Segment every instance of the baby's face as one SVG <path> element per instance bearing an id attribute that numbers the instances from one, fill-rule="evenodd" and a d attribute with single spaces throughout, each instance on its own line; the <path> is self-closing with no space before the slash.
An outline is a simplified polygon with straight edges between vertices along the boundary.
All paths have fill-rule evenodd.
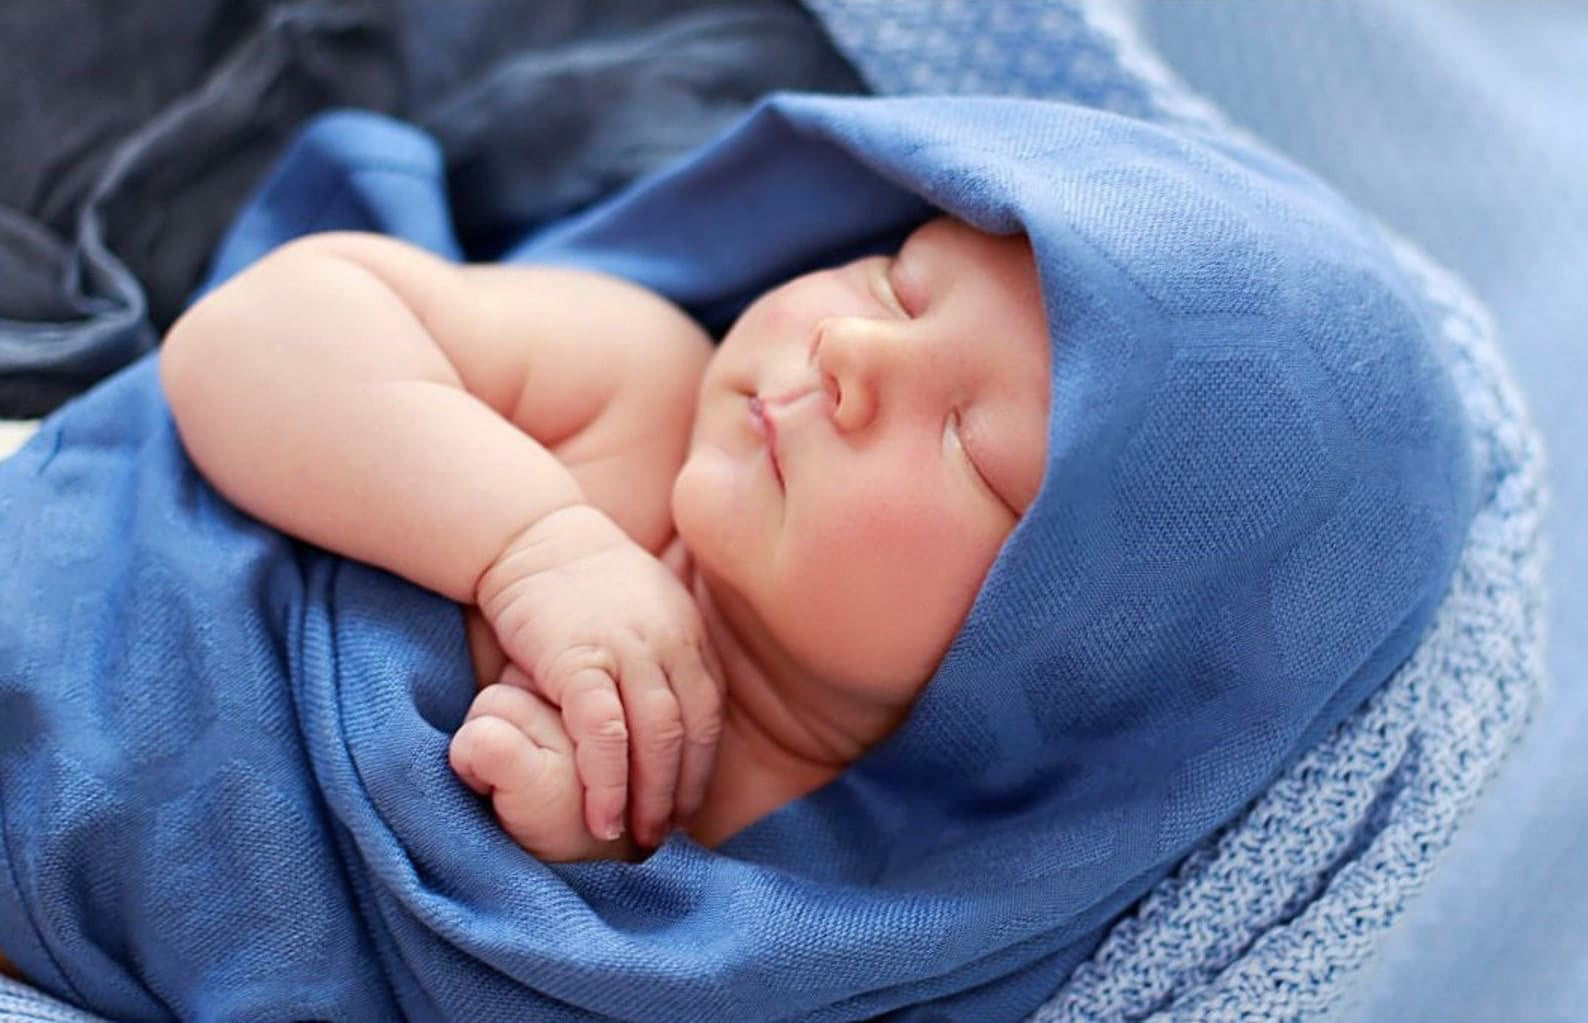
<path id="1" fill-rule="evenodd" d="M 1050 345 L 1035 268 L 1026 239 L 989 236 L 943 218 L 915 230 L 896 256 L 871 257 L 797 278 L 764 294 L 745 310 L 720 345 L 703 378 L 690 452 L 672 493 L 675 526 L 715 591 L 750 611 L 781 652 L 826 684 L 890 702 L 912 699 L 932 673 L 966 615 L 1002 543 L 1037 492 L 1046 458 Z"/>

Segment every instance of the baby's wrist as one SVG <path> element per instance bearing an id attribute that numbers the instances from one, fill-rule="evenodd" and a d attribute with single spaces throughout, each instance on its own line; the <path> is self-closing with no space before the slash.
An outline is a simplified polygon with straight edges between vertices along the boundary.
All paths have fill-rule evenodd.
<path id="1" fill-rule="evenodd" d="M 475 590 L 475 603 L 489 616 L 505 590 L 517 581 L 561 566 L 595 552 L 629 542 L 625 533 L 612 519 L 595 506 L 581 502 L 563 506 L 541 516 L 513 536 L 479 578 Z"/>

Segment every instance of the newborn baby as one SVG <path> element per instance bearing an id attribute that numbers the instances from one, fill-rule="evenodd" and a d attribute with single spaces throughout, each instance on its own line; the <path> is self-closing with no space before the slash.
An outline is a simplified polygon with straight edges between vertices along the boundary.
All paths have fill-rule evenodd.
<path id="1" fill-rule="evenodd" d="M 637 858 L 677 824 L 708 847 L 830 780 L 899 724 L 955 636 L 1004 540 L 1035 496 L 1045 466 L 1050 342 L 1031 250 L 1023 236 L 990 236 L 947 218 L 917 228 L 895 256 L 871 256 L 794 279 L 752 302 L 717 346 L 679 309 L 642 287 L 597 273 L 537 266 L 456 266 L 389 238 L 346 234 L 312 236 L 281 248 L 196 304 L 171 330 L 162 353 L 162 381 L 185 447 L 209 480 L 233 502 L 279 529 L 447 595 L 463 605 L 479 692 L 451 747 L 451 764 L 521 846 L 542 859 Z"/>

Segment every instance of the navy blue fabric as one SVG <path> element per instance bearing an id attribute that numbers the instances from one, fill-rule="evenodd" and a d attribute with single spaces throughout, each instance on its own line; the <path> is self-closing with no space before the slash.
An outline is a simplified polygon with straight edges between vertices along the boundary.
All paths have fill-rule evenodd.
<path id="1" fill-rule="evenodd" d="M 539 0 L 529 8 L 520 0 L 184 0 L 122 0 L 93 11 L 90 31 L 81 4 L 0 4 L 0 120 L 7 144 L 0 148 L 0 417 L 38 417 L 151 349 L 202 279 L 219 237 L 306 120 L 329 107 L 361 107 L 411 119 L 433 133 L 446 155 L 458 235 L 475 258 L 488 258 L 530 226 L 555 219 L 707 142 L 772 88 L 853 93 L 860 83 L 807 13 L 790 0 Z"/>
<path id="2" fill-rule="evenodd" d="M 1033 1009 L 1095 944 L 1107 923 L 1392 672 L 1413 647 L 1446 585 L 1474 500 L 1463 426 L 1417 299 L 1373 234 L 1340 200 L 1294 168 L 1237 148 L 1058 103 L 981 99 L 826 99 L 773 98 L 700 156 L 516 247 L 510 257 L 601 267 L 657 288 L 719 326 L 754 294 L 800 270 L 888 244 L 939 208 L 990 231 L 1031 235 L 1053 340 L 1049 458 L 1042 492 L 1003 550 L 944 662 L 901 729 L 834 782 L 709 851 L 678 835 L 643 864 L 542 865 L 514 846 L 446 768 L 445 746 L 473 691 L 457 608 L 379 572 L 292 544 L 238 515 L 197 479 L 179 452 L 148 361 L 64 409 L 0 473 L 0 548 L 22 552 L 1 596 L 0 671 L 0 803 L 10 884 L 0 885 L 0 941 L 39 984 L 116 1018 L 358 1018 L 729 1020 L 1014 1020 Z M 295 234 L 332 227 L 383 230 L 452 254 L 435 147 L 415 129 L 365 114 L 316 123 L 228 238 L 217 267 L 222 277 Z"/>

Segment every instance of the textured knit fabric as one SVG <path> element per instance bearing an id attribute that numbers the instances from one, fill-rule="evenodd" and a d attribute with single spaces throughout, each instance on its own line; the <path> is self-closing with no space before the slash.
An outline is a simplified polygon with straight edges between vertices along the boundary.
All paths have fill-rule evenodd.
<path id="1" fill-rule="evenodd" d="M 1439 0 L 1342 0 L 1319 5 L 1165 1 L 1142 6 L 1145 28 L 1176 69 L 1238 121 L 1320 174 L 1461 276 L 1492 312 L 1497 338 L 1549 453 L 1551 509 L 1543 540 L 1548 554 L 1548 693 L 1528 733 L 1393 934 L 1365 969 L 1357 1005 L 1343 1020 L 1436 1020 L 1446 1023 L 1559 1023 L 1584 1017 L 1588 997 L 1588 871 L 1579 866 L 1588 842 L 1588 628 L 1588 444 L 1588 405 L 1580 397 L 1588 372 L 1588 287 L 1588 132 L 1588 5 L 1546 0 L 1501 0 L 1452 4 Z"/>
<path id="2" fill-rule="evenodd" d="M 1536 566 L 1532 530 L 1537 526 L 1536 454 L 1530 446 L 1530 437 L 1484 345 L 1483 325 L 1447 279 L 1418 270 L 1416 259 L 1403 250 L 1392 253 L 1420 297 L 1408 300 L 1400 287 L 1389 287 L 1392 297 L 1432 314 L 1440 329 L 1439 351 L 1449 362 L 1471 430 L 1478 509 L 1452 588 L 1422 646 L 1388 686 L 1313 752 L 1268 786 L 1265 795 L 1215 842 L 1204 846 L 1142 904 L 1142 910 L 1122 924 L 1105 942 L 1097 955 L 1077 972 L 1071 985 L 1046 1008 L 1048 1013 L 1068 1013 L 1078 1018 L 1141 1016 L 1163 1008 L 1188 1018 L 1288 1018 L 1326 1008 L 1340 977 L 1361 960 L 1375 932 L 1392 918 L 1406 894 L 1427 873 L 1430 850 L 1440 844 L 1514 729 L 1518 709 L 1533 681 L 1530 671 L 1537 638 L 1531 631 Z M 1075 879 L 1073 868 L 1096 866 L 1086 860 L 1098 854 L 1079 840 L 1087 836 L 1075 827 L 1044 831 L 1037 822 L 1022 819 L 1022 807 L 1044 810 L 1041 804 L 1057 795 L 1065 811 L 1064 794 L 1076 795 L 1073 783 L 1079 779 L 1063 773 L 1062 766 L 1044 775 L 1042 765 L 1018 767 L 1030 770 L 1037 779 L 1025 788 L 1007 786 L 1011 778 L 998 778 L 996 763 L 978 776 L 973 764 L 968 777 L 931 777 L 946 765 L 932 762 L 929 741 L 934 712 L 926 710 L 914 717 L 900 738 L 847 776 L 850 780 L 848 799 L 827 800 L 830 791 L 765 822 L 722 851 L 726 857 L 758 868 L 771 868 L 784 878 L 803 876 L 830 885 L 871 851 L 822 847 L 823 832 L 810 830 L 812 823 L 878 828 L 876 815 L 904 806 L 913 813 L 922 807 L 911 805 L 910 786 L 940 781 L 947 814 L 982 810 L 973 822 L 983 830 L 996 821 L 1006 824 L 989 836 L 940 832 L 934 838 L 930 822 L 916 817 L 911 836 L 917 848 L 887 848 L 880 870 L 870 879 L 880 900 L 867 903 L 862 917 L 877 928 L 868 944 L 846 946 L 841 941 L 811 941 L 811 932 L 827 922 L 819 914 L 788 913 L 779 921 L 787 929 L 804 931 L 800 969 L 806 985 L 798 994 L 781 993 L 775 1011 L 788 1018 L 857 1018 L 878 1010 L 857 1001 L 838 1008 L 854 1015 L 803 1010 L 795 1003 L 798 996 L 809 996 L 813 984 L 863 973 L 865 983 L 877 983 L 880 970 L 899 962 L 890 955 L 911 952 L 916 970 L 939 970 L 991 932 L 1008 955 L 990 956 L 992 966 L 1008 968 L 1013 962 L 1039 965 L 1034 969 L 1007 971 L 1001 980 L 957 998 L 939 999 L 935 1018 L 1010 1019 L 1020 999 L 1034 1005 L 1067 969 L 1063 948 L 1047 962 L 1045 976 L 1039 953 L 1032 953 L 1041 936 L 1063 931 L 1065 886 Z M 953 172 L 975 166 L 977 154 L 985 155 L 990 147 L 973 147 L 971 155 L 923 135 L 954 120 L 940 104 L 931 104 L 931 117 L 922 119 L 919 106 L 884 107 L 886 132 L 852 106 L 794 101 L 775 106 L 691 171 L 657 184 L 651 195 L 628 198 L 558 236 L 542 240 L 539 255 L 600 263 L 626 227 L 660 235 L 666 219 L 650 224 L 646 212 L 656 210 L 656 198 L 694 194 L 710 207 L 712 203 L 728 203 L 746 196 L 731 189 L 724 195 L 712 187 L 723 184 L 724 177 L 708 170 L 724 163 L 742 170 L 738 157 L 753 156 L 757 150 L 757 131 L 776 142 L 779 158 L 797 157 L 788 180 L 807 187 L 812 180 L 860 188 L 853 201 L 870 209 L 833 211 L 834 218 L 874 216 L 878 225 L 919 215 L 919 207 L 891 187 L 880 187 L 870 171 L 855 175 L 853 166 L 821 169 L 824 161 L 801 163 L 811 151 L 846 151 L 865 159 L 908 188 L 913 189 L 967 217 L 982 215 L 1018 216 L 1028 228 L 1052 223 L 1041 218 L 1048 210 L 1041 200 L 1019 196 L 1020 174 L 990 175 L 998 184 L 984 194 L 964 185 L 978 177 L 976 173 L 958 177 Z M 1068 386 L 1079 386 L 1111 371 L 1125 375 L 1141 365 L 1126 356 L 1112 363 L 1087 357 L 1107 351 L 1120 335 L 1098 330 L 1086 314 L 1109 305 L 1072 289 L 1095 289 L 1124 307 L 1129 322 L 1134 316 L 1159 317 L 1167 314 L 1164 307 L 1194 296 L 1195 289 L 1184 286 L 1187 276 L 1219 275 L 1231 272 L 1216 259 L 1190 260 L 1157 280 L 1146 263 L 1125 260 L 1123 274 L 1115 262 L 1102 268 L 1081 258 L 1091 251 L 1119 256 L 1107 241 L 1099 244 L 1096 225 L 1077 215 L 1076 222 L 1093 228 L 1093 233 L 1042 244 L 1041 230 L 1033 230 L 1042 256 L 1050 316 L 1059 323 L 1061 313 L 1077 328 L 1069 337 L 1083 368 Z M 963 698 L 966 687 L 963 675 L 956 682 L 954 653 L 928 696 L 951 712 L 969 710 L 966 720 L 950 720 L 950 714 L 935 713 L 939 725 L 950 724 L 956 731 L 942 730 L 960 749 L 987 752 L 978 746 L 974 726 L 967 726 L 985 712 L 995 727 L 1008 727 L 1016 737 L 1029 739 L 1032 723 L 1042 727 L 1041 697 L 1053 692 L 1014 678 L 1009 692 L 1015 697 L 990 709 Z M 1324 195 L 1317 198 L 1307 217 L 1284 216 L 1298 212 L 1283 201 L 1315 194 L 1310 184 L 1284 175 L 1277 182 L 1258 177 L 1283 197 L 1263 212 L 1277 213 L 1284 226 L 1276 232 L 1262 232 L 1261 242 L 1272 242 L 1300 223 L 1302 232 L 1322 221 L 1331 229 L 1323 233 L 1373 270 L 1352 282 L 1371 291 L 1387 279 L 1401 281 L 1399 273 L 1384 269 L 1388 256 Z M 434 871 L 435 861 L 400 857 L 395 869 L 389 859 L 373 883 L 406 890 L 407 899 L 376 899 L 388 935 L 407 923 L 416 903 L 459 905 L 459 893 L 449 883 L 455 879 Z M 563 883 L 599 908 L 605 906 L 604 926 L 619 928 L 633 923 L 637 900 L 657 893 L 656 880 L 641 873 L 624 876 L 624 867 L 614 873 L 584 868 L 556 872 Z M 736 304 L 735 290 L 753 287 L 753 282 L 730 279 L 722 286 L 728 294 L 715 294 L 689 277 L 690 258 L 668 251 L 644 253 L 641 258 L 614 267 L 634 271 L 634 277 L 653 275 L 652 284 L 674 286 L 679 297 L 693 297 L 707 314 L 712 309 L 720 316 Z M 1130 442 L 1117 446 L 1125 454 L 1098 453 L 1064 445 L 1071 436 L 1062 427 L 1073 427 L 1077 419 L 1055 418 L 1056 455 L 1040 504 L 1063 511 L 1064 500 L 1053 501 L 1055 479 L 1087 478 L 1087 464 L 1105 463 L 1112 472 L 1103 474 L 1116 489 L 1131 494 Z M 358 764 L 362 781 L 373 779 L 387 789 L 371 795 L 384 809 L 397 809 L 414 789 L 427 790 L 435 775 L 427 775 L 422 749 L 366 758 Z M 1241 321 L 1254 309 L 1201 311 L 1205 327 L 1216 324 L 1232 332 L 1213 341 L 1210 333 L 1177 336 L 1168 349 L 1189 345 L 1192 351 L 1230 357 L 1239 349 L 1238 339 L 1261 337 L 1261 328 Z M 1159 825 L 1152 830 L 1159 841 L 1117 843 L 1108 853 L 1151 861 L 1154 847 L 1185 845 L 1223 818 L 1219 809 L 1184 814 L 1172 826 Z M 1412 404 L 1430 402 L 1425 408 L 1408 412 L 1425 429 L 1431 421 L 1425 413 L 1442 404 L 1437 374 L 1407 373 L 1394 357 L 1349 362 L 1352 372 L 1382 373 L 1416 381 L 1410 389 Z M 948 893 L 959 886 L 953 897 L 934 907 L 938 916 L 952 915 L 961 899 L 979 900 L 982 913 L 955 921 L 952 933 L 959 942 L 922 943 L 921 917 L 901 908 L 927 906 L 920 901 L 923 895 Z M 1123 70 L 1128 64 L 1101 67 L 1081 76 L 1095 84 L 1098 76 L 1118 75 L 1135 90 L 1121 89 L 1116 95 L 1157 108 L 1166 116 L 1184 107 L 1173 93 L 1163 93 L 1170 101 L 1154 98 L 1164 87 L 1151 78 Z M 373 617 L 372 611 L 390 611 L 381 601 L 389 595 L 380 585 L 360 586 L 354 569 L 328 570 L 345 596 L 354 598 L 340 603 L 339 611 L 356 618 Z M 371 847 L 382 847 L 384 833 L 387 838 L 413 824 L 392 817 L 372 822 L 367 814 L 338 819 L 354 833 L 351 844 L 359 846 L 356 858 L 369 862 Z M 1203 793 L 1229 785 L 1208 764 L 1218 764 L 1221 758 L 1211 756 L 1189 771 L 1170 771 L 1162 777 L 1176 783 L 1162 786 L 1170 794 L 1200 787 Z M 376 221 L 363 226 L 400 230 L 406 225 L 422 233 L 444 223 L 408 201 L 389 219 L 377 209 Z M 1216 513 L 1192 542 L 1212 540 L 1214 553 L 1219 550 L 1220 526 L 1247 538 L 1251 529 L 1249 508 Z M 1333 328 L 1344 331 L 1349 345 L 1381 345 L 1398 352 L 1403 344 L 1411 351 L 1421 351 L 1420 334 L 1397 335 L 1394 331 L 1365 338 L 1350 331 L 1351 316 L 1338 316 Z M 981 871 L 981 877 L 950 875 L 933 878 L 921 865 L 930 867 L 934 849 L 947 867 L 955 850 L 973 851 L 973 871 Z M 675 925 L 704 903 L 691 900 L 702 893 L 683 882 L 666 887 L 672 897 L 666 922 Z M 986 5 L 938 5 L 936 14 L 957 14 L 961 39 L 972 38 Z M 416 652 L 411 647 L 443 643 L 447 637 L 427 636 L 422 628 L 416 637 L 403 636 L 397 650 L 383 649 L 384 668 Z M 1136 754 L 1130 759 L 1130 768 L 1141 775 L 1155 772 L 1154 756 L 1165 755 L 1172 762 L 1174 739 Z M 1228 382 L 1211 386 L 1246 386 L 1248 395 L 1273 395 L 1285 389 L 1272 387 L 1277 374 L 1251 373 L 1237 385 Z M 808 258 L 818 258 L 820 250 L 852 224 L 824 224 L 815 229 Z M 1102 723 L 1101 729 L 1115 728 L 1118 736 L 1129 735 L 1131 717 L 1149 718 L 1163 707 L 1127 708 L 1118 717 L 1124 720 Z M 1415 475 L 1430 465 L 1442 466 L 1435 471 L 1453 470 L 1458 478 L 1467 460 L 1433 458 L 1428 464 L 1398 464 L 1396 471 Z M 1020 648 L 1020 630 L 1038 631 L 1037 614 L 1002 627 L 1009 652 Z M 1048 23 L 1095 42 L 1106 37 L 1072 17 L 1056 19 L 1046 14 Z M 779 863 L 779 837 L 798 837 L 807 851 L 797 862 Z M 1089 150 L 1060 129 L 1050 136 L 1083 166 Z M 1025 594 L 1024 608 L 1075 599 L 1068 592 Z M 136 398 L 140 385 L 137 373 L 102 393 L 118 394 L 117 400 Z M 1024 124 L 1014 113 L 1016 107 L 1004 107 L 1001 121 L 988 115 L 987 110 L 968 107 L 980 122 L 997 120 L 1005 130 L 1011 123 Z M 1194 444 L 1186 454 L 1159 455 L 1170 463 L 1197 464 L 1211 453 Z M 725 1006 L 696 1002 L 696 1015 L 750 1018 Z M 1281 352 L 1299 341 L 1294 334 L 1262 342 L 1267 357 L 1284 365 L 1285 355 L 1276 355 L 1265 346 L 1272 344 Z M 1143 138 L 1170 138 L 1138 129 L 1121 128 L 1132 144 L 1123 148 L 1139 159 L 1141 151 L 1134 145 Z M 1308 478 L 1303 468 L 1303 483 L 1271 479 L 1268 491 L 1295 498 L 1287 487 L 1300 487 L 1305 493 Z M 1182 157 L 1211 151 L 1173 138 L 1168 153 Z M 987 683 L 1019 674 L 994 671 L 980 678 L 982 700 L 995 701 Z M 1331 715 L 1349 711 L 1349 699 L 1334 701 L 1312 724 L 1328 724 Z M 1189 486 L 1183 497 L 1205 513 L 1210 494 Z M 1248 449 L 1224 453 L 1247 471 L 1258 460 Z M 1019 576 L 1022 568 L 1008 552 L 1000 564 L 1005 579 Z M 811 863 L 809 850 L 815 841 L 820 851 L 836 858 L 832 865 Z M 1434 489 L 1445 497 L 1467 495 L 1459 480 Z M 961 665 L 972 665 L 977 651 L 971 643 L 958 644 Z M 1132 187 L 1142 187 L 1128 172 L 1123 183 L 1113 182 L 1117 194 L 1133 195 Z M 1151 877 L 1129 879 L 1118 891 L 1124 904 L 1135 884 L 1145 887 Z M 403 189 L 392 184 L 396 177 L 387 166 L 374 175 L 401 196 Z M 1141 170 L 1141 164 L 1111 153 L 1109 166 Z M 984 610 L 999 591 L 997 570 L 979 607 Z M 1132 795 L 1152 800 L 1152 783 L 1129 793 L 1121 805 L 1129 809 Z M 1269 405 L 1265 421 L 1282 423 L 1284 402 Z M 1242 684 L 1241 664 L 1226 685 L 1238 701 Z M 1383 307 L 1361 302 L 1361 294 L 1345 305 L 1358 311 L 1383 311 Z M 757 978 L 762 984 L 772 983 L 777 960 L 764 965 Z M 338 217 L 370 209 L 348 197 Z M 1198 232 L 1167 230 L 1167 248 Z M 988 895 L 1000 886 L 1022 885 L 1015 898 Z M 648 992 L 654 998 L 669 990 L 662 978 L 652 977 Z M 666 1005 L 652 1002 L 653 1008 L 636 1018 L 666 1018 Z M 451 947 L 459 942 L 459 920 L 446 919 Z M 391 719 L 357 730 L 359 735 L 380 735 Z M 1134 304 L 1121 297 L 1144 279 L 1156 285 L 1141 287 Z M 1269 165 L 1240 149 L 1251 162 L 1242 173 L 1259 168 L 1259 176 Z M 1066 556 L 1078 563 L 1086 552 L 1059 552 L 1057 566 L 1064 569 Z M 458 1016 L 480 1016 L 480 1005 L 458 1007 Z M 514 893 L 500 893 L 495 909 L 515 903 Z M 1041 529 L 1024 527 L 1028 551 L 1042 547 L 1029 541 Z M 1108 626 L 1125 629 L 1129 618 L 1115 618 L 1097 631 L 1106 632 Z M 988 791 L 1002 791 L 1005 797 L 997 805 L 987 805 Z M 1415 615 L 1408 615 L 1407 644 L 1415 640 Z M 1058 119 L 1079 118 L 1082 122 L 1113 124 L 1112 120 L 1066 115 Z M 674 857 L 673 867 L 699 863 L 690 856 Z M 1229 232 L 1217 233 L 1224 254 L 1230 251 Z M 1257 692 L 1263 685 L 1250 683 L 1244 697 L 1273 695 Z M 1165 565 L 1152 557 L 1150 541 L 1144 560 L 1161 570 Z M 434 703 L 418 707 L 419 716 L 437 714 Z M 1117 413 L 1118 403 L 1098 402 L 1094 407 Z M 1020 151 L 1022 167 L 1034 158 L 1029 147 Z M 317 566 L 305 555 L 301 560 L 312 578 Z M 1295 437 L 1263 439 L 1281 448 Z M 690 853 L 674 844 L 651 862 L 671 853 Z M 622 973 L 609 970 L 604 979 L 614 986 Z M 446 974 L 452 960 L 430 968 L 437 974 Z M 1246 800 L 1229 791 L 1231 810 Z M 1056 862 L 1072 868 L 1043 876 Z M 1249 217 L 1237 198 L 1218 193 Z M 1384 562 L 1374 564 L 1395 579 L 1392 565 Z M 1165 656 L 1175 657 L 1174 643 L 1164 641 Z M 1177 850 L 1163 854 L 1159 866 L 1177 857 Z M 1178 674 L 1196 683 L 1197 672 L 1181 670 Z M 771 935 L 774 941 L 795 942 L 788 934 Z M 234 246 L 259 237 L 233 236 Z M 1004 843 L 1024 830 L 1028 834 L 1018 843 Z M 341 125 L 344 141 L 353 133 L 346 121 Z M 1336 454 L 1343 458 L 1361 457 L 1361 450 Z M 1347 412 L 1348 434 L 1359 424 Z M 1271 764 L 1277 767 L 1289 751 L 1280 751 Z M 770 201 L 752 208 L 764 212 L 775 207 Z M 963 981 L 964 971 L 939 975 Z M 1097 695 L 1094 705 L 1105 705 L 1109 694 Z M 408 199 L 423 194 L 424 187 L 410 189 Z M 1082 386 L 1076 398 L 1096 397 Z M 1150 663 L 1134 645 L 1128 652 Z M 1087 699 L 1070 694 L 1084 711 Z M 1147 222 L 1161 226 L 1172 221 L 1148 218 Z M 34 450 L 52 434 L 49 425 Z M 1252 247 L 1233 246 L 1237 253 L 1250 253 Z M 1371 616 L 1372 608 L 1346 610 Z M 387 634 L 380 638 L 390 648 L 394 636 Z M 1071 167 L 1054 176 L 1063 183 Z M 1186 740 L 1190 744 L 1207 737 L 1195 734 Z M 383 949 L 383 962 L 391 962 L 390 949 Z M 1002 196 L 1008 207 L 998 206 L 1001 189 L 1008 189 Z M 387 143 L 400 141 L 400 135 L 386 135 Z M 1037 25 L 1026 25 L 1028 42 Z M 1056 396 L 1066 384 L 1056 378 Z M 356 656 L 357 636 L 348 644 Z M 1026 643 L 1038 647 L 1047 636 Z M 362 195 L 356 186 L 347 190 L 353 196 Z M 724 258 L 717 269 L 732 269 Z M 1286 300 L 1295 300 L 1287 289 L 1281 289 Z M 778 821 L 793 822 L 780 832 Z M 778 269 L 764 266 L 748 274 Z M 1388 655 L 1389 668 L 1400 658 Z M 780 230 L 801 230 L 785 223 Z M 1072 273 L 1078 266 L 1093 273 Z M 1317 336 L 1300 330 L 1301 339 Z M 1163 834 L 1184 836 L 1164 841 Z M 923 760 L 912 761 L 917 754 L 928 753 Z M 1166 357 L 1164 365 L 1173 366 L 1175 359 Z M 1160 390 L 1154 397 L 1174 397 Z M 695 187 L 713 195 L 699 196 Z M 1159 520 L 1174 524 L 1172 515 Z M 1339 434 L 1323 441 L 1341 441 Z M 1252 782 L 1262 788 L 1266 778 Z M 995 850 L 1002 854 L 991 858 L 987 853 Z M 280 1010 L 307 1012 L 301 1007 Z M 1015 904 L 1021 912 L 1008 915 Z M 896 1018 L 913 1018 L 907 1011 Z M 877 38 L 886 43 L 888 31 Z M 1062 372 L 1056 358 L 1056 377 Z M 1214 372 L 1206 380 L 1220 380 Z M 1335 358 L 1344 358 L 1339 352 L 1330 352 Z"/>
<path id="3" fill-rule="evenodd" d="M 103 1023 L 102 1018 L 72 1007 L 37 990 L 0 976 L 0 1019 L 8 1023 Z"/>

